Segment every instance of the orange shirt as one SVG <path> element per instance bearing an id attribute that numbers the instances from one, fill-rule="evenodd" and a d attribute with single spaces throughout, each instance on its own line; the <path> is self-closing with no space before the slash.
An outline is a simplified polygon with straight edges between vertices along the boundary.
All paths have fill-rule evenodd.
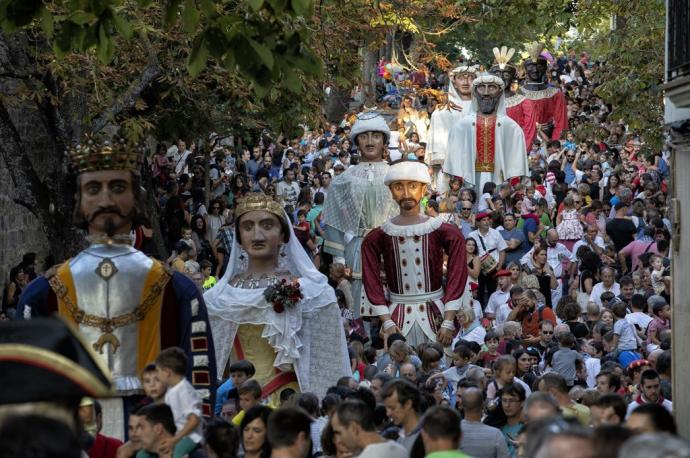
<path id="1" fill-rule="evenodd" d="M 545 320 L 549 321 L 555 326 L 557 323 L 556 317 L 552 309 L 548 307 L 544 307 L 541 311 L 536 310 L 536 309 L 531 312 L 522 312 L 520 317 L 519 316 L 522 327 L 523 336 L 531 336 L 535 337 L 539 335 L 541 323 Z"/>

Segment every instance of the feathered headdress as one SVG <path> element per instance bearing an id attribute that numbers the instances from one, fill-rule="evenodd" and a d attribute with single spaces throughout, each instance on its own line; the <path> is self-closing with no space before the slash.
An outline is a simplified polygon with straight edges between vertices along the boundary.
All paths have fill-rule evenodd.
<path id="1" fill-rule="evenodd" d="M 545 58 L 541 56 L 541 52 L 542 52 L 544 48 L 544 44 L 539 42 L 532 42 L 526 46 L 526 50 L 530 56 L 531 59 L 536 62 L 540 58 L 545 60 Z"/>
<path id="2" fill-rule="evenodd" d="M 510 60 L 513 56 L 516 50 L 513 48 L 508 49 L 506 46 L 502 46 L 500 51 L 498 47 L 493 47 L 493 53 L 495 57 L 495 60 L 501 70 L 505 69 L 506 65 L 508 65 Z"/>

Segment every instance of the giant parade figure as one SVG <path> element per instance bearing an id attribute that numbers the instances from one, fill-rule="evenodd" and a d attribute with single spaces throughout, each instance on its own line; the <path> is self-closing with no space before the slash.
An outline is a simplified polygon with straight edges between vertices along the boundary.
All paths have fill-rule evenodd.
<path id="1" fill-rule="evenodd" d="M 28 285 L 20 298 L 17 316 L 26 319 L 57 314 L 75 326 L 112 374 L 116 397 L 104 401 L 104 432 L 109 436 L 124 437 L 124 420 L 128 404 L 136 400 L 133 396 L 144 394 L 139 377 L 144 367 L 154 361 L 162 349 L 175 346 L 180 347 L 186 352 L 189 361 L 187 376 L 203 398 L 203 413 L 211 415 L 210 400 L 216 381 L 215 359 L 209 329 L 205 304 L 197 286 L 185 275 L 171 271 L 161 262 L 145 255 L 133 247 L 133 229 L 146 221 L 146 200 L 140 174 L 144 151 L 119 138 L 111 142 L 88 136 L 81 144 L 69 150 L 71 166 L 76 174 L 77 189 L 74 219 L 76 225 L 88 232 L 89 247 Z"/>
<path id="2" fill-rule="evenodd" d="M 505 101 L 507 115 L 517 123 L 523 131 L 527 150 L 531 148 L 531 144 L 527 138 L 527 133 L 531 125 L 533 130 L 536 123 L 533 105 L 526 102 L 526 97 L 520 93 L 514 92 L 512 88 L 513 83 L 517 78 L 517 68 L 509 62 L 516 51 L 512 48 L 508 49 L 504 45 L 501 49 L 494 47 L 493 51 L 495 58 L 495 63 L 488 72 L 502 79 L 504 83 Z"/>
<path id="3" fill-rule="evenodd" d="M 496 76 L 487 74 L 479 77 L 473 81 L 471 112 L 452 128 L 448 141 L 450 153 L 444 162 L 443 171 L 449 175 L 461 177 L 467 183 L 473 184 L 477 195 L 481 194 L 484 184 L 488 182 L 501 183 L 512 178 L 529 175 L 527 156 L 525 152 L 524 134 L 517 123 L 507 116 L 505 106 L 504 81 Z"/>
<path id="4" fill-rule="evenodd" d="M 380 317 L 385 336 L 400 331 L 409 344 L 415 346 L 423 342 L 438 342 L 445 346 L 450 345 L 455 332 L 455 315 L 462 305 L 467 276 L 467 266 L 464 236 L 456 226 L 446 223 L 443 217 L 428 218 L 420 210 L 420 202 L 431 182 L 427 166 L 421 162 L 402 159 L 392 164 L 384 180 L 400 208 L 400 214 L 372 231 L 365 237 L 362 247 L 364 289 L 371 305 L 366 311 L 367 315 Z M 380 278 L 381 263 L 386 274 L 388 295 L 385 290 Z M 444 255 L 447 255 L 447 284 L 443 286 Z"/>
<path id="5" fill-rule="evenodd" d="M 447 179 L 440 169 L 449 153 L 448 139 L 449 133 L 453 126 L 469 113 L 471 102 L 472 81 L 479 75 L 478 67 L 463 65 L 454 69 L 449 73 L 450 81 L 448 87 L 446 103 L 439 103 L 431 116 L 429 129 L 426 161 L 433 168 L 433 185 L 439 192 L 445 192 L 448 187 Z"/>
<path id="6" fill-rule="evenodd" d="M 362 289 L 361 244 L 365 235 L 397 213 L 397 206 L 384 182 L 389 166 L 386 161 L 387 147 L 390 131 L 383 117 L 375 112 L 364 112 L 359 115 L 351 130 L 350 138 L 359 150 L 360 162 L 334 178 L 330 186 L 322 213 L 326 228 L 324 250 L 351 269 L 352 273 L 352 290 L 355 318 L 359 319 L 366 302 Z"/>
<path id="7" fill-rule="evenodd" d="M 226 273 L 218 284 L 205 293 L 216 351 L 217 366 L 224 369 L 230 360 L 246 359 L 254 364 L 256 371 L 254 377 L 262 386 L 262 397 L 278 402 L 280 393 L 286 388 L 316 393 L 321 399 L 329 387 L 335 385 L 340 377 L 352 374 L 341 317 L 334 290 L 328 285 L 328 279 L 317 270 L 294 234 L 289 218 L 279 203 L 262 193 L 252 193 L 238 200 L 235 212 L 235 236 Z"/>
<path id="8" fill-rule="evenodd" d="M 567 104 L 563 92 L 558 88 L 550 86 L 547 79 L 548 62 L 545 57 L 541 55 L 544 45 L 536 42 L 529 45 L 527 49 L 530 56 L 524 63 L 524 67 L 527 79 L 519 92 L 525 96 L 527 105 L 532 107 L 536 123 L 529 124 L 526 133 L 527 148 L 531 148 L 532 142 L 540 133 L 547 139 L 556 140 L 560 138 L 562 131 L 568 129 Z"/>

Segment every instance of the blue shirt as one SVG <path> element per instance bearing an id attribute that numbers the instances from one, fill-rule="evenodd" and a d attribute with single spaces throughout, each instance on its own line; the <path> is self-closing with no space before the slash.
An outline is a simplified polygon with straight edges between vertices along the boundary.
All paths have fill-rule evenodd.
<path id="1" fill-rule="evenodd" d="M 499 231 L 501 235 L 506 242 L 512 239 L 520 240 L 521 244 L 514 250 L 510 251 L 506 249 L 505 264 L 506 266 L 512 262 L 519 263 L 520 258 L 529 250 L 528 245 L 526 242 L 526 236 L 524 231 L 516 228 L 510 231 L 504 230 Z"/>
<path id="2" fill-rule="evenodd" d="M 529 252 L 533 245 L 530 241 L 528 233 L 536 233 L 538 229 L 538 225 L 537 221 L 533 218 L 524 218 L 524 224 L 523 229 L 525 240 L 525 246 Z"/>
<path id="3" fill-rule="evenodd" d="M 214 407 L 214 411 L 215 415 L 220 415 L 222 408 L 223 404 L 228 400 L 228 394 L 234 387 L 233 383 L 232 378 L 228 378 L 226 381 L 221 384 L 217 390 L 216 395 L 216 402 Z"/>
<path id="4" fill-rule="evenodd" d="M 565 178 L 565 182 L 570 185 L 572 185 L 575 180 L 576 176 L 571 163 L 566 163 L 564 168 Z"/>

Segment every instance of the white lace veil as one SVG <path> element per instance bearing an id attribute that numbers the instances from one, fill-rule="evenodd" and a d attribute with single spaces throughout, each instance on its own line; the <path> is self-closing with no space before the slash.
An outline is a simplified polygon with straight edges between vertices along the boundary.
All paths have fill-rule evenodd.
<path id="1" fill-rule="evenodd" d="M 246 323 L 270 325 L 265 327 L 264 335 L 277 350 L 278 356 L 275 363 L 291 363 L 298 355 L 298 348 L 302 345 L 297 335 L 302 326 L 302 317 L 308 316 L 316 310 L 337 302 L 335 293 L 328 283 L 328 278 L 318 271 L 295 235 L 289 216 L 284 211 L 283 216 L 287 224 L 290 235 L 289 240 L 281 249 L 278 271 L 288 271 L 299 280 L 303 297 L 299 308 L 289 309 L 278 316 L 272 313 L 263 296 L 264 288 L 250 289 L 232 287 L 229 282 L 235 276 L 245 271 L 247 267 L 247 260 L 240 259 L 243 251 L 237 236 L 234 239 L 226 272 L 218 283 L 204 294 L 212 331 L 219 371 L 224 367 L 229 358 L 238 324 Z"/>
<path id="2" fill-rule="evenodd" d="M 287 223 L 290 234 L 288 243 L 282 246 L 278 270 L 286 270 L 299 279 L 303 295 L 303 302 L 314 301 L 319 304 L 313 306 L 326 305 L 337 301 L 333 289 L 329 287 L 327 277 L 316 269 L 313 262 L 295 236 L 292 224 L 288 215 L 284 212 L 283 217 Z M 209 313 L 217 315 L 222 315 L 223 304 L 219 303 L 218 299 L 221 293 L 230 287 L 229 282 L 233 277 L 246 271 L 247 267 L 246 254 L 242 257 L 243 250 L 237 237 L 234 237 L 233 243 L 227 268 L 225 273 L 215 286 L 208 291 L 204 295 Z M 247 290 L 242 288 L 242 295 L 246 295 Z M 260 292 L 263 296 L 263 290 L 259 288 Z"/>

